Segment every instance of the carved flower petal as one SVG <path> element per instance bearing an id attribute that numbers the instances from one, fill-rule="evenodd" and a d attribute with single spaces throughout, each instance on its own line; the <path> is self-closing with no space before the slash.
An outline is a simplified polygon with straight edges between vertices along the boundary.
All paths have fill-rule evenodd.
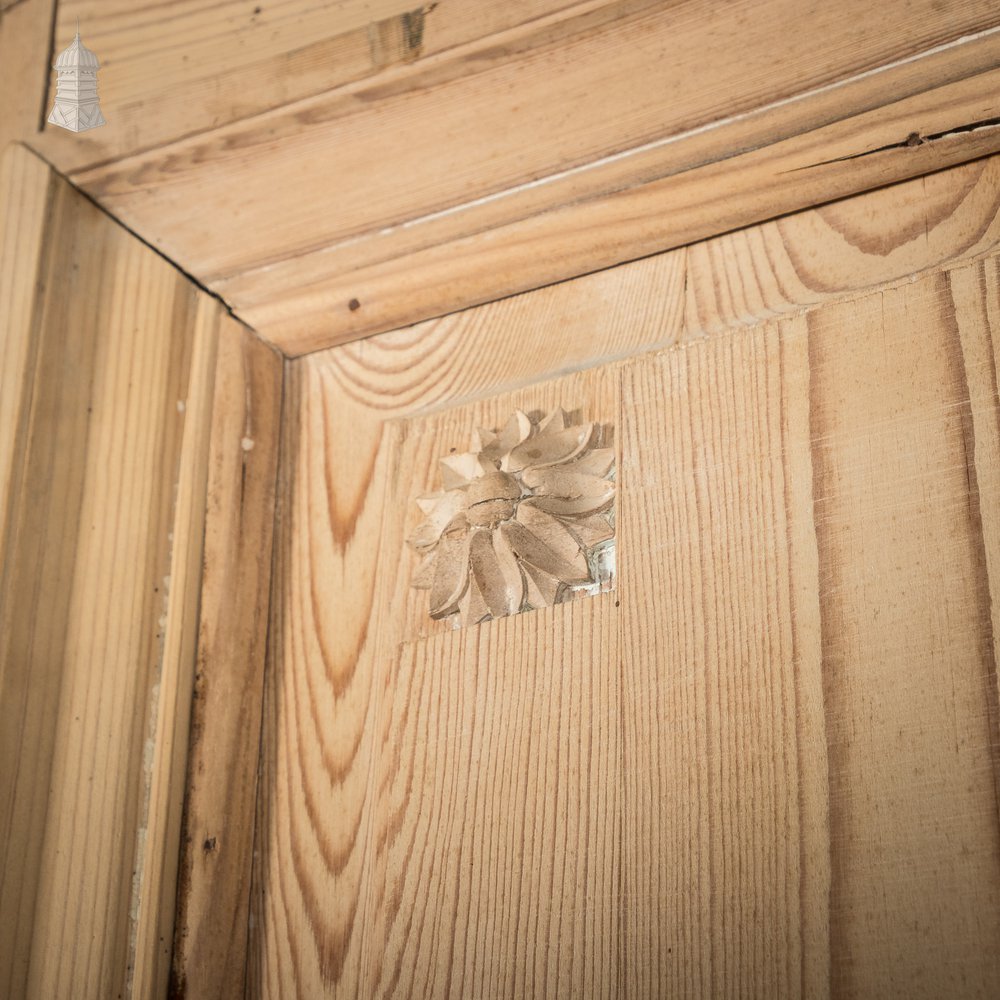
<path id="1" fill-rule="evenodd" d="M 444 531 L 452 525 L 457 515 L 463 512 L 467 505 L 466 494 L 460 490 L 451 490 L 445 493 L 437 494 L 434 504 L 427 513 L 427 517 L 417 528 L 408 540 L 409 544 L 416 548 L 424 548 L 436 543 Z"/>
<path id="2" fill-rule="evenodd" d="M 470 559 L 473 577 L 480 590 L 492 617 L 497 618 L 514 613 L 520 609 L 524 593 L 524 582 L 517 560 L 499 532 L 480 531 L 473 533 L 470 550 Z"/>
<path id="3" fill-rule="evenodd" d="M 412 586 L 416 589 L 427 590 L 432 588 L 435 568 L 436 552 L 431 552 L 425 554 L 412 578 Z"/>
<path id="4" fill-rule="evenodd" d="M 467 626 L 477 624 L 490 617 L 489 610 L 484 600 L 481 592 L 474 578 L 470 577 L 468 587 L 459 604 L 462 624 Z"/>
<path id="5" fill-rule="evenodd" d="M 416 502 L 423 514 L 430 514 L 436 505 L 445 494 L 442 490 L 437 492 L 416 498 Z"/>
<path id="6" fill-rule="evenodd" d="M 485 451 L 498 440 L 498 434 L 482 427 L 477 427 L 473 433 L 471 443 L 472 452 L 481 453 Z"/>
<path id="7" fill-rule="evenodd" d="M 442 484 L 446 490 L 458 489 L 468 485 L 468 483 L 482 475 L 484 470 L 477 453 L 473 452 L 467 452 L 446 456 L 440 460 L 442 475 Z"/>
<path id="8" fill-rule="evenodd" d="M 538 425 L 539 433 L 561 431 L 565 429 L 567 416 L 565 412 L 561 407 L 558 407 L 543 418 Z"/>
<path id="9" fill-rule="evenodd" d="M 581 455 L 568 467 L 568 471 L 587 473 L 604 478 L 615 463 L 615 453 L 613 448 L 597 448 Z"/>
<path id="10" fill-rule="evenodd" d="M 522 524 L 515 520 L 501 525 L 500 529 L 505 539 L 519 558 L 524 562 L 552 575 L 564 582 L 584 581 L 590 577 L 585 558 L 578 548 L 576 558 L 571 561 L 566 560 Z"/>
<path id="11" fill-rule="evenodd" d="M 469 578 L 469 555 L 470 537 L 468 532 L 463 531 L 445 535 L 441 538 L 436 551 L 435 572 L 430 595 L 430 613 L 432 617 L 439 618 L 451 613 L 466 590 Z"/>
<path id="12" fill-rule="evenodd" d="M 599 507 L 614 496 L 616 486 L 613 482 L 585 473 L 571 471 L 574 466 L 557 466 L 538 469 L 527 469 L 522 476 L 522 480 L 538 495 L 574 499 L 586 498 L 594 500 Z"/>
<path id="13" fill-rule="evenodd" d="M 555 604 L 561 584 L 558 579 L 526 563 L 524 567 L 526 583 L 526 594 L 528 603 L 535 609 L 549 607 Z"/>
<path id="14" fill-rule="evenodd" d="M 587 515 L 599 512 L 607 508 L 611 503 L 614 497 L 613 488 L 610 492 L 589 497 L 582 497 L 570 498 L 558 496 L 536 496 L 531 498 L 530 503 L 538 509 L 562 517 L 568 518 Z"/>
<path id="15" fill-rule="evenodd" d="M 580 543 L 564 524 L 550 514 L 537 508 L 532 498 L 521 503 L 516 516 L 517 520 L 553 551 L 566 563 L 583 567 L 586 576 L 586 562 L 580 551 Z"/>
<path id="16" fill-rule="evenodd" d="M 586 449 L 592 436 L 594 424 L 587 423 L 556 432 L 537 435 L 514 448 L 505 459 L 502 467 L 504 471 L 517 472 L 529 468 L 538 468 L 570 461 Z"/>
<path id="17" fill-rule="evenodd" d="M 614 537 L 614 529 L 603 515 L 597 514 L 571 519 L 567 524 L 568 529 L 576 536 L 584 547 L 591 548 L 600 543 Z"/>
<path id="18" fill-rule="evenodd" d="M 498 458 L 506 454 L 530 436 L 533 431 L 533 426 L 529 417 L 522 410 L 516 410 L 500 433 L 496 442 L 487 449 L 487 457 L 494 457 Z"/>

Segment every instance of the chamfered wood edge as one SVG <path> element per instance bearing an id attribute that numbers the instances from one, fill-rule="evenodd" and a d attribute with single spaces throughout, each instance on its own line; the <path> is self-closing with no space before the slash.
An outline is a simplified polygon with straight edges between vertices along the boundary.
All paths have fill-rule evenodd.
<path id="1" fill-rule="evenodd" d="M 191 709 L 169 996 L 242 996 L 245 969 L 251 870 L 249 860 L 253 850 L 265 653 L 269 612 L 272 538 L 283 389 L 283 357 L 236 322 L 220 340 L 208 462 L 204 557 L 201 569 L 197 656 Z"/>

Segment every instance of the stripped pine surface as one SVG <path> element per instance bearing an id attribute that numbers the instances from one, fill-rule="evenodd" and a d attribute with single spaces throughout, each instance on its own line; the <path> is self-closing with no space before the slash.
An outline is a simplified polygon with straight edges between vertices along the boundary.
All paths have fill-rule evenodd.
<path id="1" fill-rule="evenodd" d="M 49 110 L 46 104 L 51 71 L 46 58 L 57 0 L 3 0 L 0 4 L 0 93 L 5 94 L 3 112 L 0 116 L 0 156 L 9 143 L 30 138 L 38 133 Z"/>
<path id="2" fill-rule="evenodd" d="M 3 359 L 0 422 L 0 798 L 0 995 L 15 997 L 105 997 L 164 991 L 171 932 L 202 545 L 209 429 L 217 339 L 234 322 L 225 310 L 22 147 L 11 146 L 0 167 L 0 346 Z"/>
<path id="3" fill-rule="evenodd" d="M 46 0 L 56 5 L 55 52 L 71 43 L 79 16 L 84 40 L 101 57 L 100 92 L 104 115 L 115 127 L 88 132 L 84 140 L 48 128 L 46 140 L 65 169 L 116 160 L 288 106 L 347 85 L 380 79 L 388 70 L 434 56 L 572 7 L 571 0 L 488 0 L 476 4 L 475 17 L 453 0 L 420 4 L 417 0 L 339 0 L 318 4 L 308 0 L 227 0 L 209 5 L 191 0 L 164 7 L 152 0 L 125 3 L 120 0 Z"/>
<path id="4" fill-rule="evenodd" d="M 197 657 L 186 780 L 176 779 L 176 790 L 184 792 L 184 836 L 180 854 L 171 990 L 175 995 L 229 997 L 243 994 L 259 750 L 281 395 L 282 358 L 242 327 L 220 338 L 211 427 L 203 569 L 200 585 L 190 588 L 200 599 Z"/>
<path id="5" fill-rule="evenodd" d="M 93 22 L 95 51 L 109 54 L 101 87 L 120 123 L 73 138 L 50 128 L 33 140 L 41 151 L 112 212 L 226 300 L 244 320 L 287 353 L 300 354 L 674 247 L 797 209 L 998 151 L 1000 19 L 986 0 L 947 5 L 922 0 L 899 7 L 850 0 L 830 9 L 789 0 L 558 2 L 487 3 L 472 22 L 454 0 L 405 11 L 391 0 L 362 4 L 178 4 L 166 18 L 108 0 L 59 4 L 57 40 L 68 39 L 76 13 Z M 797 41 L 774 59 L 774 41 L 792 30 Z"/>
<path id="6" fill-rule="evenodd" d="M 535 300 L 542 331 L 592 297 L 594 276 L 292 362 L 280 491 L 248 989 L 251 995 L 397 996 L 989 996 L 1000 990 L 1000 856 L 997 574 L 1000 569 L 1000 288 L 995 161 L 985 161 L 675 252 L 657 304 L 628 295 L 651 260 L 616 269 L 624 291 L 581 338 L 517 359 Z M 420 516 L 412 501 L 435 479 L 435 459 L 465 445 L 472 426 L 497 426 L 513 406 L 543 410 L 557 404 L 588 407 L 617 425 L 619 574 L 616 592 L 453 632 L 428 620 L 406 584 L 414 563 L 402 540 Z M 634 336 L 673 344 L 659 353 L 615 359 L 599 353 L 604 329 L 613 344 L 632 312 L 649 317 Z M 446 347 L 469 342 L 494 360 L 448 368 Z M 592 343 L 595 369 L 552 380 L 562 361 L 576 365 Z"/>

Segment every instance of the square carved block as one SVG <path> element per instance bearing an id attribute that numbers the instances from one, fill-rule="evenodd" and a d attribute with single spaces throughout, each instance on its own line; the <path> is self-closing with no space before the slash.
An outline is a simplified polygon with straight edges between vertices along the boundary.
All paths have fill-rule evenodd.
<path id="1" fill-rule="evenodd" d="M 493 430 L 474 428 L 469 451 L 447 454 L 440 459 L 440 489 L 416 500 L 424 517 L 407 541 L 421 557 L 411 585 L 429 591 L 429 613 L 433 619 L 445 619 L 457 627 L 557 604 L 572 597 L 612 589 L 615 569 L 615 456 L 612 425 L 587 421 L 558 407 L 547 412 L 516 410 L 503 427 Z"/>

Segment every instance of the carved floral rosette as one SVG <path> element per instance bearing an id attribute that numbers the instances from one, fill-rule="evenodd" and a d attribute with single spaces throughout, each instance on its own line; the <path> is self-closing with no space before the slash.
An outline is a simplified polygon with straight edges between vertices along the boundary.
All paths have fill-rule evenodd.
<path id="1" fill-rule="evenodd" d="M 470 451 L 441 458 L 442 490 L 417 499 L 424 518 L 407 542 L 423 557 L 412 581 L 414 587 L 430 590 L 430 617 L 468 625 L 532 609 L 554 605 L 581 591 L 594 592 L 609 588 L 613 574 L 615 463 L 611 426 L 574 421 L 561 408 L 546 414 L 530 415 L 518 410 L 500 431 L 476 430 Z"/>

